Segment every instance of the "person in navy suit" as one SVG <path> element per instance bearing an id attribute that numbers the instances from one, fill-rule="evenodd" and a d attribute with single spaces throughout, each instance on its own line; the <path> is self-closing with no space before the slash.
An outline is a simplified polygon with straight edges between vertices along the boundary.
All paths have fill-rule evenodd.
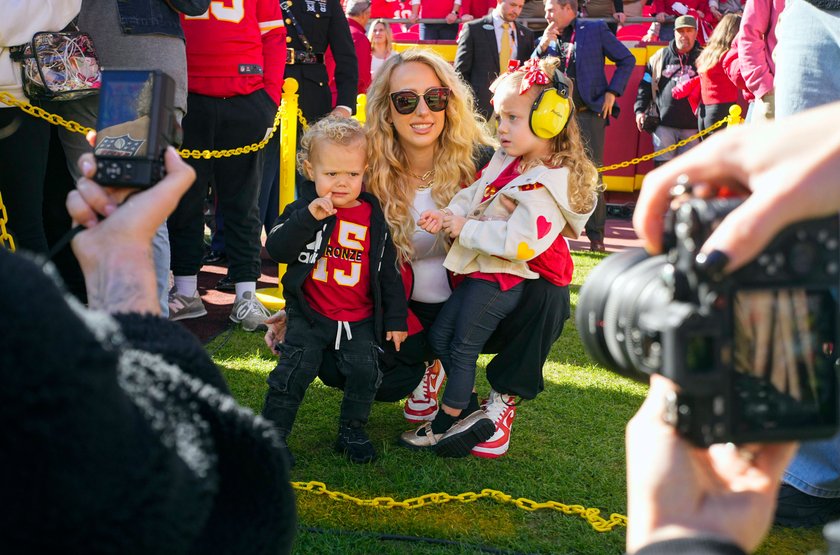
<path id="1" fill-rule="evenodd" d="M 499 0 L 492 12 L 484 17 L 464 25 L 458 43 L 455 61 L 455 69 L 473 89 L 477 111 L 489 120 L 494 111 L 490 101 L 492 96 L 488 87 L 503 69 L 507 70 L 507 62 L 502 65 L 503 49 L 506 34 L 509 47 L 508 61 L 513 60 L 525 61 L 530 58 L 535 42 L 533 31 L 515 21 L 524 6 L 524 0 Z"/>
<path id="2" fill-rule="evenodd" d="M 623 93 L 635 64 L 635 58 L 625 45 L 614 36 L 602 20 L 577 20 L 578 7 L 577 0 L 545 0 L 545 17 L 548 24 L 533 53 L 533 57 L 556 56 L 562 60 L 560 68 L 574 81 L 573 97 L 576 111 L 576 117 L 589 154 L 596 166 L 602 167 L 605 131 L 609 116 L 618 117 L 618 108 L 615 104 L 615 99 Z M 585 227 L 592 251 L 605 252 L 604 231 L 606 216 L 606 208 L 603 193 L 599 193 L 598 206 Z M 610 60 L 617 66 L 612 77 L 608 82 L 605 73 L 605 58 Z"/>

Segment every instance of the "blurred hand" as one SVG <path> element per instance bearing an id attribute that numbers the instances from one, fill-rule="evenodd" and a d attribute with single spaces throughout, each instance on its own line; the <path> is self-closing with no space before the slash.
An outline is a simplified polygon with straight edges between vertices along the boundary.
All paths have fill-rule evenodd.
<path id="1" fill-rule="evenodd" d="M 667 396 L 675 391 L 673 383 L 659 375 L 652 375 L 648 397 L 638 412 L 628 423 L 626 433 L 628 513 L 627 550 L 630 554 L 655 541 L 688 537 L 711 536 L 733 543 L 751 553 L 759 544 L 770 528 L 782 474 L 798 447 L 794 442 L 745 446 L 739 449 L 731 445 L 715 445 L 707 449 L 695 447 L 677 435 L 675 429 L 662 420 Z"/>
<path id="2" fill-rule="evenodd" d="M 727 216 L 712 234 L 702 248 L 705 253 L 718 249 L 729 257 L 728 270 L 734 270 L 755 257 L 778 232 L 792 223 L 806 219 L 828 216 L 840 212 L 840 189 L 835 185 L 840 171 L 840 130 L 834 123 L 840 120 L 840 101 L 820 108 L 804 112 L 785 120 L 758 126 L 738 126 L 718 133 L 681 156 L 647 174 L 634 213 L 633 221 L 635 230 L 650 252 L 660 253 L 664 215 L 671 201 L 669 193 L 679 176 L 685 175 L 690 184 L 702 184 L 708 196 L 722 186 L 751 193 L 742 204 Z"/>

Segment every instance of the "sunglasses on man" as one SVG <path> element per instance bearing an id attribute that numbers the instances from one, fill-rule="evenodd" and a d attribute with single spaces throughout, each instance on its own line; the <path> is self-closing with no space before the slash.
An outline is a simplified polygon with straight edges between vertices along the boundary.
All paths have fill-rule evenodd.
<path id="1" fill-rule="evenodd" d="M 413 91 L 408 90 L 396 92 L 389 94 L 395 109 L 400 114 L 405 115 L 413 113 L 416 109 L 422 96 L 429 110 L 433 112 L 439 112 L 446 109 L 448 102 L 451 90 L 447 87 L 433 87 L 428 89 L 421 95 Z"/>

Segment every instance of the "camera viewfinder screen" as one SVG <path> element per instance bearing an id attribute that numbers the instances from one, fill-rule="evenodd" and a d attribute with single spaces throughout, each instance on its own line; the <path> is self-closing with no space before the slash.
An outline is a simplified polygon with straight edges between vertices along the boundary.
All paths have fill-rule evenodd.
<path id="1" fill-rule="evenodd" d="M 803 289 L 784 289 L 780 290 L 742 290 L 735 294 L 733 307 L 734 339 L 734 406 L 735 428 L 741 431 L 771 431 L 775 429 L 805 429 L 834 424 L 837 408 L 835 370 L 837 347 L 835 343 L 837 322 L 837 289 L 810 291 Z"/>
<path id="2" fill-rule="evenodd" d="M 141 157 L 147 154 L 149 134 L 153 74 L 143 71 L 107 72 L 103 72 L 103 82 L 100 92 L 96 145 L 94 149 L 95 156 L 122 157 Z"/>

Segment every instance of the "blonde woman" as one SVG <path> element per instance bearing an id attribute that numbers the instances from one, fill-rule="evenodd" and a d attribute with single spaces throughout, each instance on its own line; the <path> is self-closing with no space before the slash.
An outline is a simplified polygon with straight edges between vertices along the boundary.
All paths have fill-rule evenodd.
<path id="1" fill-rule="evenodd" d="M 393 35 L 389 24 L 383 19 L 377 19 L 372 24 L 368 32 L 368 38 L 371 44 L 371 78 L 373 79 L 386 60 L 396 54 L 393 48 Z"/>
<path id="2" fill-rule="evenodd" d="M 390 226 L 398 257 L 403 264 L 410 309 L 428 329 L 451 292 L 449 276 L 443 267 L 447 249 L 442 241 L 415 225 L 422 211 L 446 207 L 457 192 L 475 180 L 477 152 L 491 144 L 481 118 L 472 111 L 473 95 L 448 62 L 428 51 L 411 49 L 387 60 L 368 90 L 366 118 L 369 143 L 368 190 L 378 197 Z M 487 366 L 487 377 L 496 395 L 483 408 L 495 423 L 494 436 L 471 451 L 474 456 L 497 457 L 507 452 L 514 413 L 514 396 L 532 399 L 543 389 L 542 367 L 569 314 L 569 285 L 558 285 L 542 277 L 528 281 L 516 310 L 500 323 L 495 333 L 485 345 L 484 352 L 499 353 Z M 405 416 L 414 422 L 433 420 L 438 410 L 437 391 L 441 385 L 443 373 L 438 362 L 430 365 L 405 404 Z M 410 335 L 399 354 L 404 359 L 390 371 L 385 367 L 380 393 L 390 390 L 392 397 L 397 391 L 395 386 L 410 383 L 415 368 L 405 356 L 411 350 L 406 347 L 417 335 Z M 428 352 L 420 360 L 429 360 L 434 357 Z M 440 89 L 446 89 L 445 103 Z"/>

